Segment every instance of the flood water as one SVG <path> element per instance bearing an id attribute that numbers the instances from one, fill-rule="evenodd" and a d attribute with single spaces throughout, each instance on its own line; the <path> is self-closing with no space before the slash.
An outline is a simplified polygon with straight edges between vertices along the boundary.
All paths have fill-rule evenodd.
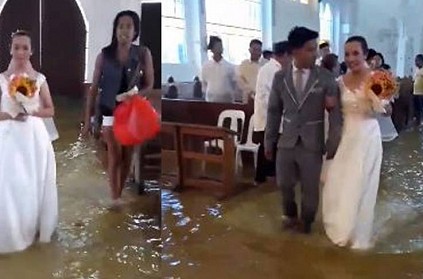
<path id="1" fill-rule="evenodd" d="M 56 100 L 56 122 L 61 138 L 55 143 L 60 214 L 60 222 L 54 240 L 49 244 L 37 244 L 21 253 L 0 256 L 0 278 L 15 279 L 28 278 L 39 279 L 60 278 L 79 279 L 152 278 L 158 278 L 158 273 L 160 266 L 161 236 L 160 223 L 160 190 L 157 183 L 150 183 L 147 191 L 143 196 L 138 195 L 136 187 L 129 187 L 124 190 L 124 197 L 128 202 L 121 211 L 109 211 L 108 206 L 109 193 L 106 177 L 96 154 L 96 149 L 92 143 L 86 143 L 78 140 L 81 104 L 75 101 L 63 100 Z"/>
<path id="2" fill-rule="evenodd" d="M 395 142 L 384 145 L 384 157 L 382 179 L 376 208 L 375 231 L 377 239 L 376 247 L 370 252 L 357 252 L 335 247 L 327 240 L 323 232 L 319 215 L 312 235 L 306 236 L 281 231 L 281 211 L 279 190 L 271 183 L 256 187 L 247 184 L 252 181 L 252 170 L 244 163 L 243 191 L 235 196 L 221 202 L 207 192 L 192 191 L 176 192 L 166 189 L 160 192 L 159 185 L 152 180 L 145 195 L 138 195 L 136 187 L 125 189 L 124 198 L 130 201 L 120 212 L 107 210 L 108 188 L 105 174 L 98 159 L 94 145 L 78 140 L 80 104 L 66 102 L 71 108 L 63 109 L 64 105 L 56 102 L 58 115 L 56 121 L 61 137 L 55 144 L 57 158 L 60 207 L 60 221 L 56 236 L 51 244 L 36 245 L 21 253 L 0 256 L 0 278 L 32 278 L 36 279 L 63 278 L 105 279 L 124 278 L 291 278 L 335 279 L 354 278 L 372 279 L 423 278 L 423 175 L 422 131 L 411 130 L 403 133 Z M 172 160 L 164 159 L 164 168 L 171 168 Z"/>
<path id="3" fill-rule="evenodd" d="M 320 212 L 311 236 L 306 236 L 282 231 L 281 222 L 281 199 L 279 191 L 271 182 L 258 187 L 248 186 L 239 194 L 225 201 L 219 201 L 211 194 L 195 191 L 188 191 L 179 193 L 166 190 L 162 192 L 163 228 L 163 273 L 171 278 L 294 278 L 332 279 L 357 278 L 369 279 L 384 278 L 423 278 L 423 174 L 422 131 L 405 131 L 395 142 L 384 144 L 384 154 L 383 171 L 376 209 L 375 224 L 376 247 L 370 252 L 357 252 L 333 246 L 326 238 L 322 228 Z M 251 182 L 253 178 L 251 169 L 244 172 L 244 180 Z"/>

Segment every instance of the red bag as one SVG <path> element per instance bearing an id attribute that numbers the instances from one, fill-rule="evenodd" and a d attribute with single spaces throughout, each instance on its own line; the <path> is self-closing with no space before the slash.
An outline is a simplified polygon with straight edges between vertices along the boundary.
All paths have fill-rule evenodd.
<path id="1" fill-rule="evenodd" d="M 114 112 L 114 120 L 113 129 L 116 140 L 123 145 L 137 145 L 155 137 L 160 130 L 160 120 L 158 114 L 147 99 L 138 95 L 135 95 L 117 106 Z"/>

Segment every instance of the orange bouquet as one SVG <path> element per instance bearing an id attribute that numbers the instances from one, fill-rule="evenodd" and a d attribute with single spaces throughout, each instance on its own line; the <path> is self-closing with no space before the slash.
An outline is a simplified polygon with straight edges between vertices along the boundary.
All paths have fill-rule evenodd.
<path id="1" fill-rule="evenodd" d="M 371 76 L 366 84 L 366 92 L 371 92 L 376 95 L 379 99 L 386 100 L 390 100 L 396 93 L 398 88 L 397 83 L 395 79 L 392 74 L 386 71 L 382 70 L 378 70 L 373 72 L 372 72 Z"/>
<path id="2" fill-rule="evenodd" d="M 36 81 L 31 79 L 26 75 L 13 75 L 10 80 L 9 87 L 9 92 L 12 97 L 16 98 L 18 92 L 19 93 L 20 93 L 26 97 L 31 98 L 34 96 L 37 89 L 36 85 Z"/>
<path id="3" fill-rule="evenodd" d="M 38 89 L 36 84 L 36 80 L 31 79 L 28 75 L 24 74 L 22 75 L 11 75 L 9 82 L 9 93 L 12 98 L 14 98 L 24 111 L 26 113 L 32 113 L 38 109 L 38 101 L 33 98 Z"/>

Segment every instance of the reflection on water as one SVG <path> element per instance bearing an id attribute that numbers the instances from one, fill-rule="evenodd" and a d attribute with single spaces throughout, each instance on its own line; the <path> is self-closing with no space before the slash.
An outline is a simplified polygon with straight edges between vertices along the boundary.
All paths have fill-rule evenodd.
<path id="1" fill-rule="evenodd" d="M 161 245 L 160 214 L 160 191 L 157 183 L 151 182 L 145 195 L 137 196 L 135 186 L 124 190 L 124 199 L 129 203 L 120 211 L 111 211 L 107 209 L 109 194 L 105 173 L 101 167 L 93 145 L 79 141 L 77 137 L 80 105 L 75 104 L 73 109 L 64 109 L 59 105 L 56 123 L 62 138 L 55 144 L 60 211 L 60 218 L 57 232 L 52 243 L 43 245 L 37 244 L 22 253 L 0 256 L 0 264 L 1 278 L 32 278 L 36 279 L 63 278 L 69 279 L 78 278 L 108 279 L 123 278 L 157 278 L 161 259 L 160 255 Z"/>
<path id="2" fill-rule="evenodd" d="M 376 246 L 371 252 L 362 253 L 335 247 L 327 240 L 322 229 L 320 212 L 312 235 L 306 236 L 285 232 L 281 228 L 281 211 L 279 190 L 273 185 L 269 184 L 256 188 L 250 187 L 240 194 L 226 201 L 219 202 L 211 195 L 193 191 L 177 193 L 166 190 L 162 191 L 163 233 L 163 271 L 165 275 L 177 278 L 326 278 L 333 279 L 354 278 L 423 278 L 423 161 L 421 132 L 407 131 L 397 141 L 384 145 L 384 156 L 383 171 L 376 212 L 375 228 Z M 249 175 L 252 180 L 251 169 Z"/>

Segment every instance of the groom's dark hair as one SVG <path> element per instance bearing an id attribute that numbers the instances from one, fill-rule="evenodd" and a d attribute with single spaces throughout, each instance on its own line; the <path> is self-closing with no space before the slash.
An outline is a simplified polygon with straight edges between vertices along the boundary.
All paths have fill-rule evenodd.
<path id="1" fill-rule="evenodd" d="M 303 47 L 308 41 L 317 39 L 319 37 L 319 33 L 315 31 L 309 29 L 305 27 L 300 27 L 296 26 L 289 32 L 288 39 L 289 44 L 291 49 L 298 49 Z"/>

